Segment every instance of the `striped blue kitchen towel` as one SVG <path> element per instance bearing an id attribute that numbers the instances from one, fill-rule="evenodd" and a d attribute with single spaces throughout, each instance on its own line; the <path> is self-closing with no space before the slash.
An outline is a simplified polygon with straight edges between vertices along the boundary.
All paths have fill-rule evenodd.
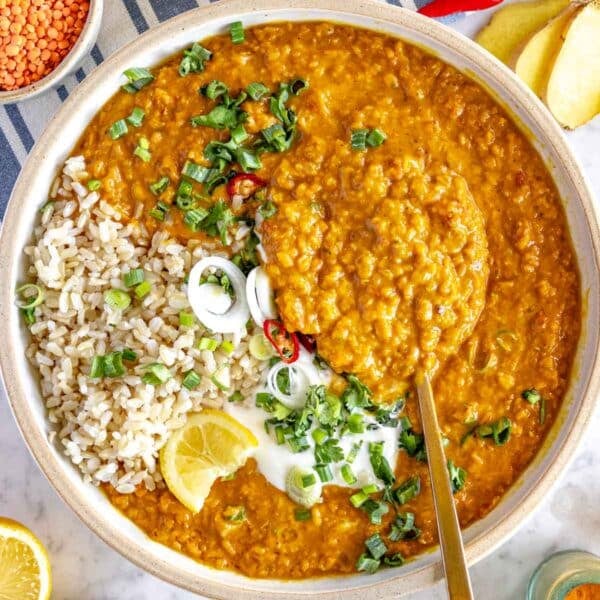
<path id="1" fill-rule="evenodd" d="M 101 30 L 96 44 L 89 55 L 75 74 L 69 77 L 57 88 L 32 99 L 16 104 L 11 104 L 0 107 L 0 221 L 4 213 L 12 190 L 20 169 L 35 141 L 42 132 L 51 117 L 77 84 L 82 81 L 91 70 L 117 49 L 154 25 L 186 11 L 209 3 L 209 0 L 106 0 Z M 398 5 L 414 10 L 432 0 L 387 0 L 391 4 Z"/>

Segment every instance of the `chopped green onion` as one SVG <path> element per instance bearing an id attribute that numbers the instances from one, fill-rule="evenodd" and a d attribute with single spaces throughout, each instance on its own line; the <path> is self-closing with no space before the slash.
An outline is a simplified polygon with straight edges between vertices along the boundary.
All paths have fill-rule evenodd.
<path id="1" fill-rule="evenodd" d="M 243 401 L 244 398 L 242 394 L 239 390 L 237 390 L 231 394 L 228 399 L 229 402 L 239 402 Z"/>
<path id="2" fill-rule="evenodd" d="M 447 466 L 451 483 L 451 486 L 453 493 L 462 490 L 465 484 L 467 476 L 467 472 L 462 468 L 455 465 L 452 460 L 447 460 Z"/>
<path id="3" fill-rule="evenodd" d="M 309 509 L 295 509 L 294 514 L 295 520 L 298 521 L 306 521 L 311 519 L 311 510 Z"/>
<path id="4" fill-rule="evenodd" d="M 19 310 L 23 317 L 26 324 L 31 325 L 35 323 L 36 321 L 35 310 L 34 308 L 26 309 L 21 309 L 23 308 L 19 309 Z"/>
<path id="5" fill-rule="evenodd" d="M 131 287 L 135 286 L 144 281 L 145 277 L 143 268 L 138 268 L 131 270 L 123 276 L 123 281 L 126 287 Z"/>
<path id="6" fill-rule="evenodd" d="M 389 507 L 387 503 L 382 501 L 379 501 L 369 498 L 362 504 L 360 508 L 368 514 L 371 524 L 380 525 L 382 522 L 383 516 L 389 512 Z"/>
<path id="7" fill-rule="evenodd" d="M 236 161 L 240 166 L 244 172 L 250 172 L 261 168 L 262 164 L 256 153 L 248 148 L 244 147 L 239 147 L 234 152 Z"/>
<path id="8" fill-rule="evenodd" d="M 286 442 L 284 428 L 280 425 L 275 427 L 275 433 L 276 441 L 278 445 L 282 445 Z"/>
<path id="9" fill-rule="evenodd" d="M 389 539 L 393 542 L 405 539 L 417 539 L 421 533 L 420 529 L 415 526 L 415 517 L 414 513 L 408 512 L 399 512 L 396 516 L 395 520 L 388 535 Z"/>
<path id="10" fill-rule="evenodd" d="M 197 182 L 202 183 L 205 181 L 208 175 L 209 169 L 197 164 L 191 160 L 187 160 L 184 165 L 182 169 L 182 174 Z"/>
<path id="11" fill-rule="evenodd" d="M 352 130 L 351 135 L 351 148 L 354 150 L 366 150 L 367 136 L 370 130 L 366 129 L 358 129 L 356 130 Z"/>
<path id="12" fill-rule="evenodd" d="M 166 190 L 170 182 L 169 177 L 164 176 L 155 182 L 149 185 L 150 191 L 155 195 L 159 195 Z"/>
<path id="13" fill-rule="evenodd" d="M 273 202 L 269 200 L 264 203 L 259 207 L 258 211 L 263 218 L 266 219 L 270 218 L 276 214 L 277 208 Z"/>
<path id="14" fill-rule="evenodd" d="M 235 349 L 235 345 L 231 341 L 227 340 L 223 340 L 225 341 L 221 342 L 221 347 L 222 351 L 229 355 L 233 353 Z"/>
<path id="15" fill-rule="evenodd" d="M 124 119 L 120 119 L 111 125 L 108 130 L 108 135 L 112 138 L 110 139 L 116 140 L 120 138 L 125 135 L 128 131 L 127 123 Z"/>
<path id="16" fill-rule="evenodd" d="M 92 179 L 88 180 L 87 185 L 88 190 L 93 191 L 97 191 L 101 186 L 101 181 L 97 179 Z"/>
<path id="17" fill-rule="evenodd" d="M 391 567 L 395 567 L 404 565 L 404 559 L 401 553 L 394 553 L 396 554 L 385 556 L 383 558 L 383 562 L 386 566 Z"/>
<path id="18" fill-rule="evenodd" d="M 325 483 L 333 480 L 333 474 L 328 464 L 319 463 L 314 466 L 315 470 L 319 476 L 320 480 Z"/>
<path id="19" fill-rule="evenodd" d="M 104 356 L 97 355 L 93 357 L 93 358 L 89 376 L 91 378 L 99 378 L 104 376 Z"/>
<path id="20" fill-rule="evenodd" d="M 139 299 L 141 299 L 147 295 L 151 290 L 151 286 L 150 282 L 146 281 L 144 281 L 138 285 L 134 288 L 134 292 L 135 296 Z"/>
<path id="21" fill-rule="evenodd" d="M 287 440 L 289 446 L 293 453 L 299 453 L 304 451 L 308 449 L 309 447 L 308 441 L 305 436 L 300 437 L 292 437 Z M 277 409 L 281 409 L 282 413 L 279 420 L 287 417 L 291 411 L 291 410 L 286 407 L 280 403 L 276 407 L 275 418 L 278 417 L 277 413 Z"/>
<path id="22" fill-rule="evenodd" d="M 182 180 L 179 185 L 177 191 L 175 201 L 176 206 L 182 210 L 187 210 L 193 207 L 194 201 L 192 197 L 193 188 L 192 184 L 188 181 Z"/>
<path id="23" fill-rule="evenodd" d="M 128 117 L 126 117 L 126 121 L 133 126 L 138 127 L 142 125 L 143 120 L 145 116 L 145 111 L 141 108 L 136 106 Z"/>
<path id="24" fill-rule="evenodd" d="M 43 214 L 54 206 L 55 202 L 50 200 L 49 200 L 42 205 L 39 210 L 40 214 Z"/>
<path id="25" fill-rule="evenodd" d="M 129 82 L 121 87 L 123 90 L 129 93 L 136 93 L 154 80 L 154 77 L 148 69 L 144 68 L 130 68 L 123 72 Z"/>
<path id="26" fill-rule="evenodd" d="M 222 382 L 219 378 L 219 374 L 227 367 L 227 365 L 223 365 L 216 370 L 210 377 L 211 382 L 220 390 L 225 392 L 230 390 L 230 387 Z"/>
<path id="27" fill-rule="evenodd" d="M 201 381 L 201 376 L 195 371 L 192 369 L 185 373 L 184 377 L 181 384 L 189 390 L 193 389 L 199 385 Z"/>
<path id="28" fill-rule="evenodd" d="M 249 136 L 244 127 L 242 123 L 240 123 L 231 130 L 230 134 L 232 143 L 237 145 L 241 145 L 245 141 L 247 140 Z"/>
<path id="29" fill-rule="evenodd" d="M 126 348 L 122 350 L 122 356 L 123 360 L 128 361 L 133 361 L 137 360 L 138 356 L 137 354 L 134 350 L 127 348 Z"/>
<path id="30" fill-rule="evenodd" d="M 538 403 L 542 397 L 539 391 L 535 388 L 525 389 L 521 394 L 521 397 L 532 405 Z"/>
<path id="31" fill-rule="evenodd" d="M 190 49 L 184 51 L 184 56 L 180 63 L 178 71 L 180 76 L 184 77 L 191 73 L 202 72 L 205 67 L 205 63 L 212 58 L 212 52 L 195 42 Z"/>
<path id="32" fill-rule="evenodd" d="M 269 94 L 270 90 L 263 84 L 259 82 L 252 82 L 246 87 L 246 91 L 251 99 L 257 101 Z"/>
<path id="33" fill-rule="evenodd" d="M 364 440 L 360 440 L 358 443 L 354 443 L 351 448 L 346 458 L 346 461 L 350 464 L 352 464 L 356 458 L 361 447 L 362 447 L 363 441 Z"/>
<path id="34" fill-rule="evenodd" d="M 45 296 L 42 288 L 35 284 L 27 283 L 16 289 L 16 294 L 20 296 L 23 299 L 16 302 L 18 307 L 24 310 L 30 310 L 42 304 Z"/>
<path id="35" fill-rule="evenodd" d="M 317 445 L 320 445 L 324 443 L 328 437 L 328 433 L 324 429 L 318 428 L 314 430 L 313 430 L 312 434 L 311 434 L 314 440 Z"/>
<path id="36" fill-rule="evenodd" d="M 192 313 L 181 311 L 179 314 L 179 322 L 180 326 L 185 327 L 192 327 L 195 322 L 195 315 Z"/>
<path id="37" fill-rule="evenodd" d="M 398 505 L 402 505 L 410 501 L 420 493 L 420 480 L 419 476 L 412 476 L 404 482 L 393 491 L 393 498 Z"/>
<path id="38" fill-rule="evenodd" d="M 369 455 L 374 474 L 385 483 L 389 485 L 395 483 L 395 477 L 392 469 L 387 459 L 383 454 L 384 442 L 369 442 Z"/>
<path id="39" fill-rule="evenodd" d="M 360 572 L 366 572 L 370 574 L 376 573 L 380 566 L 380 561 L 373 558 L 369 556 L 364 552 L 359 558 L 356 564 L 356 570 Z"/>
<path id="40" fill-rule="evenodd" d="M 510 420 L 506 417 L 503 417 L 498 420 L 490 424 L 480 425 L 476 427 L 475 432 L 479 438 L 485 438 L 489 437 L 493 438 L 496 445 L 503 445 L 510 439 L 512 424 Z"/>
<path id="41" fill-rule="evenodd" d="M 112 289 L 105 292 L 104 296 L 104 300 L 107 305 L 112 308 L 116 310 L 124 310 L 130 306 L 131 302 L 131 297 L 125 291 L 118 289 Z"/>
<path id="42" fill-rule="evenodd" d="M 245 39 L 245 35 L 242 22 L 240 20 L 230 24 L 230 32 L 231 40 L 233 44 L 239 44 L 243 43 Z"/>
<path id="43" fill-rule="evenodd" d="M 378 559 L 382 558 L 385 553 L 387 552 L 387 548 L 381 537 L 379 533 L 375 533 L 365 540 L 365 545 L 369 551 L 373 558 Z"/>
<path id="44" fill-rule="evenodd" d="M 362 415 L 359 413 L 354 413 L 349 416 L 347 422 L 348 430 L 352 433 L 364 433 L 365 428 Z"/>
<path id="45" fill-rule="evenodd" d="M 104 356 L 104 365 L 103 363 L 104 376 L 109 377 L 118 377 L 122 376 L 125 372 L 122 362 L 122 353 L 118 351 L 115 351 Z"/>
<path id="46" fill-rule="evenodd" d="M 122 360 L 130 360 L 132 353 L 137 359 L 137 355 L 131 349 L 124 349 L 126 350 L 112 352 L 103 356 L 97 355 L 93 357 L 92 363 L 89 376 L 91 378 L 110 377 L 108 378 L 120 377 L 125 374 L 125 370 Z"/>
<path id="47" fill-rule="evenodd" d="M 357 492 L 351 496 L 350 497 L 350 501 L 352 505 L 356 508 L 358 508 L 368 500 L 369 498 L 368 494 L 367 494 L 361 490 L 361 491 Z"/>
<path id="48" fill-rule="evenodd" d="M 149 215 L 159 221 L 163 222 L 169 210 L 169 206 L 163 202 L 159 201 L 152 210 L 149 211 Z"/>
<path id="49" fill-rule="evenodd" d="M 149 141 L 144 137 L 140 137 L 138 141 L 138 145 L 134 151 L 134 155 L 140 158 L 144 162 L 149 162 L 151 159 L 151 153 L 149 150 Z"/>
<path id="50" fill-rule="evenodd" d="M 195 208 L 187 211 L 186 212 L 183 220 L 185 225 L 193 231 L 197 231 L 199 228 L 201 223 L 209 214 L 207 210 L 200 208 Z"/>
<path id="51" fill-rule="evenodd" d="M 218 341 L 207 337 L 202 337 L 198 344 L 198 350 L 205 350 L 214 351 L 218 349 L 219 343 Z"/>
<path id="52" fill-rule="evenodd" d="M 165 365 L 161 363 L 152 363 L 146 366 L 146 371 L 142 378 L 143 382 L 150 385 L 157 386 L 166 382 L 173 376 Z"/>
<path id="53" fill-rule="evenodd" d="M 356 483 L 357 479 L 351 468 L 349 464 L 344 464 L 341 468 L 341 474 L 343 479 L 348 485 L 352 485 Z"/>
<path id="54" fill-rule="evenodd" d="M 199 92 L 206 97 L 211 100 L 216 100 L 220 96 L 228 94 L 229 90 L 228 86 L 220 80 L 212 80 L 210 83 L 200 88 Z"/>
<path id="55" fill-rule="evenodd" d="M 382 131 L 376 128 L 376 129 L 371 130 L 368 134 L 366 138 L 366 145 L 370 147 L 377 147 L 381 145 L 387 138 L 386 134 Z"/>
<path id="56" fill-rule="evenodd" d="M 310 487 L 316 484 L 316 476 L 312 473 L 308 473 L 310 474 L 303 474 L 301 477 L 301 487 L 304 488 Z"/>
<path id="57" fill-rule="evenodd" d="M 376 484 L 372 483 L 367 485 L 366 485 L 361 488 L 362 492 L 368 495 L 376 493 L 380 490 L 379 489 Z"/>

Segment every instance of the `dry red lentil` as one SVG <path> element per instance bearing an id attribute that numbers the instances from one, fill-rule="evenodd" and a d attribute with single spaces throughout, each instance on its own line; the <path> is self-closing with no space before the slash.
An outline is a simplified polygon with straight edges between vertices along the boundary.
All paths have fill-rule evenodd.
<path id="1" fill-rule="evenodd" d="M 54 70 L 69 52 L 79 37 L 86 21 L 89 10 L 89 0 L 0 0 L 0 90 L 14 90 L 28 85 L 37 81 Z"/>

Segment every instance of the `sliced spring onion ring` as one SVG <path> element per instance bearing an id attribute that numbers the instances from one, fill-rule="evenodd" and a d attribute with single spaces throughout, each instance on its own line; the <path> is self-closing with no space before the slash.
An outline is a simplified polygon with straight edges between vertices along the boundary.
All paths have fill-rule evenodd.
<path id="1" fill-rule="evenodd" d="M 321 499 L 322 485 L 318 477 L 316 477 L 314 471 L 310 469 L 305 469 L 298 466 L 293 466 L 287 474 L 285 483 L 287 495 L 296 503 L 308 508 L 312 506 Z"/>
<path id="2" fill-rule="evenodd" d="M 45 296 L 42 288 L 36 284 L 28 283 L 16 288 L 16 294 L 22 298 L 22 300 L 17 300 L 16 303 L 19 308 L 27 310 L 28 309 L 32 309 L 40 305 L 43 301 Z"/>
<path id="3" fill-rule="evenodd" d="M 276 319 L 278 315 L 274 299 L 273 293 L 268 276 L 262 267 L 258 266 L 248 274 L 246 284 L 246 292 L 247 300 L 252 318 L 258 326 L 262 327 L 266 319 Z"/>
<path id="4" fill-rule="evenodd" d="M 299 360 L 291 364 L 280 362 L 276 363 L 269 371 L 267 375 L 267 390 L 271 394 L 285 406 L 292 409 L 301 408 L 305 405 L 306 399 L 306 391 L 310 385 L 317 385 L 322 382 L 322 378 L 314 365 L 310 361 L 304 360 Z M 289 377 L 289 393 L 285 393 L 280 390 L 277 380 L 278 374 L 284 369 L 289 369 L 288 373 Z"/>
<path id="5" fill-rule="evenodd" d="M 222 257 L 216 256 L 210 256 L 202 259 L 192 268 L 189 277 L 187 292 L 189 302 L 194 312 L 201 323 L 211 330 L 218 333 L 235 333 L 243 330 L 250 315 L 250 311 L 246 298 L 246 278 L 238 267 L 230 261 Z M 216 284 L 199 284 L 205 271 L 211 267 L 222 271 L 228 278 L 233 288 L 235 297 L 232 302 L 230 295 L 221 287 Z M 219 292 L 220 303 L 214 304 L 214 287 L 218 287 L 221 291 Z M 225 295 L 228 301 L 229 305 L 225 307 Z M 212 286 L 208 290 L 207 286 Z"/>
<path id="6" fill-rule="evenodd" d="M 275 355 L 275 352 L 272 345 L 262 332 L 258 332 L 250 338 L 248 347 L 251 355 L 258 360 L 264 361 L 269 359 Z"/>

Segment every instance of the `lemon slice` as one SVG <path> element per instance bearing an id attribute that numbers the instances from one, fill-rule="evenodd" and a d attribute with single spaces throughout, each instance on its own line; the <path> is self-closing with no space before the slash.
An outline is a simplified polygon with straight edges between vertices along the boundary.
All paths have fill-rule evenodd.
<path id="1" fill-rule="evenodd" d="M 250 431 L 235 419 L 223 411 L 205 408 L 202 412 L 190 415 L 183 427 L 173 433 L 160 452 L 160 465 L 163 476 L 169 489 L 183 505 L 195 513 L 201 509 L 213 483 L 217 478 L 231 474 L 244 464 L 249 456 L 253 454 L 259 442 Z"/>
<path id="2" fill-rule="evenodd" d="M 50 598 L 52 578 L 49 559 L 45 548 L 32 532 L 18 522 L 6 518 L 0 517 L 0 599 L 5 600 L 46 600 Z"/>

